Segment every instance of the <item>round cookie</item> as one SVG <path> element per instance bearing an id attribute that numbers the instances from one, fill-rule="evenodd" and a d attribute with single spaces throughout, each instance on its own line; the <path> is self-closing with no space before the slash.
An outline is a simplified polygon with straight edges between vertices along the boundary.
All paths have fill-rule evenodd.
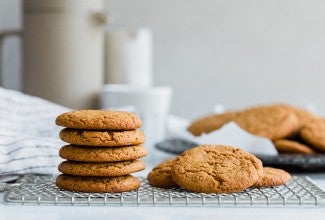
<path id="1" fill-rule="evenodd" d="M 202 145 L 186 151 L 177 157 L 172 166 L 171 173 L 173 181 L 178 185 L 190 191 L 206 193 L 229 193 L 241 191 L 253 185 L 260 177 L 263 171 L 262 162 L 253 155 L 240 149 L 229 146 L 215 145 Z"/>
<path id="2" fill-rule="evenodd" d="M 226 113 L 218 114 L 214 114 L 205 116 L 194 121 L 190 125 L 187 130 L 195 136 L 199 136 L 203 133 L 209 133 L 220 128 L 225 124 L 231 121 L 236 117 L 237 113 L 238 112 L 224 112 Z"/>
<path id="3" fill-rule="evenodd" d="M 312 154 L 316 153 L 313 149 L 304 144 L 300 143 L 296 141 L 283 139 L 277 139 L 279 140 L 275 140 L 273 143 L 275 147 L 279 153 L 290 153 L 307 154 Z"/>
<path id="4" fill-rule="evenodd" d="M 60 148 L 59 154 L 61 158 L 73 161 L 94 162 L 108 162 L 123 161 L 132 160 L 136 159 L 141 158 L 147 155 L 147 150 L 141 145 L 135 145 L 119 147 L 110 148 L 96 147 L 92 147 L 73 145 L 67 145 Z"/>
<path id="5" fill-rule="evenodd" d="M 312 114 L 312 113 L 300 108 L 292 107 L 293 110 L 297 116 L 299 120 L 301 127 L 302 127 L 311 123 L 313 123 L 313 121 L 321 119 L 320 118 L 320 117 L 314 114 Z"/>
<path id="6" fill-rule="evenodd" d="M 115 177 L 85 177 L 62 174 L 57 177 L 56 182 L 56 186 L 61 189 L 72 191 L 92 193 L 107 193 L 124 192 L 134 190 L 139 188 L 141 184 L 140 180 L 130 175 Z"/>
<path id="7" fill-rule="evenodd" d="M 79 129 L 96 129 L 119 130 L 131 130 L 136 129 L 141 127 L 141 120 L 133 113 L 124 111 L 102 110 L 81 110 L 77 111 L 73 111 L 64 113 L 60 115 L 56 118 L 56 124 L 62 126 L 70 128 Z"/>
<path id="8" fill-rule="evenodd" d="M 264 167 L 263 170 L 263 174 L 260 178 L 253 186 L 254 187 L 269 187 L 281 185 L 286 183 L 290 181 L 292 177 L 291 176 L 290 174 L 283 170 L 270 167 Z"/>
<path id="9" fill-rule="evenodd" d="M 284 104 L 273 105 L 275 106 L 279 106 L 284 107 L 289 109 L 295 113 L 299 121 L 301 127 L 302 127 L 308 124 L 313 122 L 315 120 L 319 120 L 320 118 L 320 117 L 302 108 L 297 107 L 285 104 Z"/>
<path id="10" fill-rule="evenodd" d="M 145 169 L 145 166 L 143 162 L 139 160 L 135 160 L 131 161 L 115 162 L 97 163 L 93 162 L 93 163 L 82 162 L 70 161 L 65 161 L 60 163 L 58 169 L 61 173 L 79 176 L 102 176 L 106 177 L 113 176 L 121 176 L 129 174 L 135 172 L 140 171 Z"/>
<path id="11" fill-rule="evenodd" d="M 171 174 L 171 169 L 172 165 L 175 160 L 175 158 L 164 161 L 155 167 L 153 169 L 148 175 L 147 179 L 150 185 L 162 188 L 170 188 L 177 187 L 177 185 L 173 180 Z"/>
<path id="12" fill-rule="evenodd" d="M 325 120 L 316 120 L 314 122 L 304 126 L 300 132 L 300 135 L 302 139 L 316 149 L 321 151 L 324 152 L 325 152 Z"/>
<path id="13" fill-rule="evenodd" d="M 240 127 L 249 132 L 256 135 L 268 138 L 274 140 L 290 136 L 296 133 L 300 127 L 299 121 L 296 115 L 293 111 L 288 108 L 278 105 L 276 106 L 262 106 L 250 108 L 243 111 L 239 113 L 235 119 L 235 121 Z"/>
<path id="14" fill-rule="evenodd" d="M 74 145 L 97 146 L 106 146 L 108 147 L 117 146 L 136 145 L 144 143 L 145 139 L 144 133 L 139 130 L 119 131 L 107 131 L 85 130 L 79 130 L 67 128 L 60 131 L 60 138 L 64 141 Z"/>

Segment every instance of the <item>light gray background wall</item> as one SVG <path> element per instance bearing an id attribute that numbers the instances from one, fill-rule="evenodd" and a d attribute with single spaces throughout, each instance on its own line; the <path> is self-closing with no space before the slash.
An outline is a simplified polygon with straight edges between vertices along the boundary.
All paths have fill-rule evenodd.
<path id="1" fill-rule="evenodd" d="M 136 27 L 143 26 L 151 28 L 154 34 L 154 80 L 156 85 L 171 85 L 174 90 L 174 97 L 172 105 L 172 113 L 192 118 L 211 111 L 215 103 L 221 103 L 230 108 L 239 108 L 255 104 L 281 101 L 301 105 L 313 103 L 323 111 L 325 110 L 325 73 L 325 1 L 319 0 L 208 0 L 106 0 L 106 6 L 112 17 L 112 26 Z M 10 27 L 20 27 L 20 1 L 14 0 L 0 0 L 0 30 Z M 13 61 L 18 55 L 14 52 L 17 42 L 12 42 L 6 49 L 6 67 L 7 78 L 5 86 L 11 88 L 19 89 L 17 64 Z"/>
<path id="2" fill-rule="evenodd" d="M 3 80 L 4 87 L 13 89 L 20 90 L 20 47 L 20 41 L 16 38 L 8 38 L 5 42 L 3 49 L 4 53 L 3 61 L 0 61 L 3 65 L 2 71 L 4 75 Z M 12 29 L 21 29 L 21 0 L 0 0 L 0 32 L 5 30 Z"/>

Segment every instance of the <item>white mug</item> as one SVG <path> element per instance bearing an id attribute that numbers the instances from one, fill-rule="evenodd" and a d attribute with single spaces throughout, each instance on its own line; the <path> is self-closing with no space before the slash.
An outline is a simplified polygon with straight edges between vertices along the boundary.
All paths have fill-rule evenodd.
<path id="1" fill-rule="evenodd" d="M 104 0 L 23 0 L 23 31 L 12 31 L 0 33 L 0 40 L 7 36 L 18 35 L 22 37 L 23 45 L 23 58 L 22 89 L 25 93 L 41 97 L 71 108 L 79 109 L 82 108 L 96 108 L 96 99 L 104 82 L 104 26 L 107 22 L 107 18 L 104 12 Z"/>
<path id="2" fill-rule="evenodd" d="M 146 140 L 145 145 L 148 148 L 149 152 L 153 149 L 153 145 L 157 142 L 161 140 L 165 137 L 165 133 L 166 125 L 169 113 L 171 99 L 172 95 L 172 91 L 171 87 L 153 87 L 135 86 L 123 84 L 108 84 L 103 87 L 101 94 L 101 109 L 115 109 L 120 108 L 124 106 L 134 106 L 135 110 L 138 115 L 142 120 L 142 129 L 146 136 Z"/>

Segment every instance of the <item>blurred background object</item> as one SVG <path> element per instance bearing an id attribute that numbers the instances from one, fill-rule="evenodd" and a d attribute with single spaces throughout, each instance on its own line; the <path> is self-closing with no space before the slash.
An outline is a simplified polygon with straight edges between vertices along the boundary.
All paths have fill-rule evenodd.
<path id="1" fill-rule="evenodd" d="M 165 138 L 166 130 L 170 108 L 170 103 L 172 99 L 172 88 L 167 86 L 144 86 L 133 84 L 107 84 L 102 88 L 101 99 L 101 107 L 104 109 L 115 109 L 129 106 L 133 106 L 136 114 L 142 119 L 142 130 L 146 135 L 146 146 L 149 152 L 149 154 L 153 152 L 154 148 L 153 147 L 155 143 L 161 141 Z"/>
<path id="2" fill-rule="evenodd" d="M 301 1 L 281 0 L 269 1 L 249 0 L 245 1 L 235 0 L 224 1 L 220 0 L 167 0 L 163 1 L 155 0 L 106 0 L 105 4 L 112 17 L 110 28 L 119 27 L 148 27 L 153 31 L 154 45 L 153 57 L 154 61 L 153 77 L 154 85 L 170 85 L 174 91 L 171 113 L 187 117 L 194 118 L 203 114 L 212 109 L 216 102 L 221 103 L 227 108 L 241 108 L 255 104 L 281 102 L 291 103 L 300 106 L 311 103 L 324 111 L 325 107 L 325 91 L 323 87 L 325 67 L 325 29 L 323 28 L 325 20 L 325 2 L 320 0 Z M 5 48 L 4 87 L 19 89 L 19 77 L 16 60 L 18 56 L 16 39 L 11 41 Z M 20 27 L 20 14 L 21 0 L 0 0 L 0 30 Z"/>
<path id="3" fill-rule="evenodd" d="M 152 75 L 152 33 L 150 29 L 146 28 L 120 28 L 116 29 L 109 29 L 106 35 L 106 45 L 105 49 L 106 53 L 106 73 L 105 75 L 106 83 L 111 84 L 129 84 L 137 86 L 150 86 L 153 84 Z"/>
<path id="4" fill-rule="evenodd" d="M 24 0 L 22 5 L 23 21 L 21 34 L 22 38 L 23 56 L 22 55 L 23 65 L 21 87 L 22 91 L 28 94 L 41 97 L 71 108 L 93 108 L 97 107 L 95 98 L 98 94 L 103 83 L 103 66 L 104 24 L 106 24 L 103 13 L 103 0 L 96 0 L 92 1 L 84 0 Z"/>

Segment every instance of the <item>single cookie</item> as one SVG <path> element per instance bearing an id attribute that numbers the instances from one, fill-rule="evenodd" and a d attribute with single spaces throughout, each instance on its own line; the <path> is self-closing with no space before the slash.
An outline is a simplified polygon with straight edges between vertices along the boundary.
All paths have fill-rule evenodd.
<path id="1" fill-rule="evenodd" d="M 263 170 L 263 174 L 260 178 L 252 187 L 269 187 L 281 185 L 286 183 L 290 181 L 292 177 L 291 176 L 290 174 L 283 170 L 270 167 L 264 167 Z"/>
<path id="2" fill-rule="evenodd" d="M 110 162 L 123 161 L 132 160 L 136 159 L 141 158 L 147 155 L 147 150 L 141 145 L 135 145 L 120 147 L 109 148 L 97 147 L 92 147 L 73 145 L 67 145 L 60 148 L 59 154 L 61 158 L 73 161 L 92 162 Z"/>
<path id="3" fill-rule="evenodd" d="M 314 150 L 306 145 L 293 140 L 279 139 L 277 141 L 276 139 L 273 143 L 275 147 L 279 153 L 290 153 L 307 154 L 312 154 L 316 153 Z"/>
<path id="4" fill-rule="evenodd" d="M 58 169 L 61 173 L 79 176 L 102 176 L 106 177 L 113 176 L 121 176 L 140 171 L 145 169 L 145 166 L 143 162 L 139 160 L 135 160 L 131 161 L 116 162 L 94 163 L 96 162 L 91 163 L 83 162 L 69 161 L 65 161 L 60 163 Z"/>
<path id="5" fill-rule="evenodd" d="M 92 193 L 109 193 L 122 192 L 134 190 L 139 188 L 141 184 L 140 180 L 130 175 L 115 177 L 87 177 L 75 176 L 62 174 L 57 177 L 56 182 L 56 186 L 61 189 L 72 191 Z"/>
<path id="6" fill-rule="evenodd" d="M 313 121 L 321 119 L 320 118 L 320 117 L 312 113 L 300 108 L 297 108 L 293 107 L 293 109 L 299 120 L 301 127 L 302 127 L 311 123 L 313 123 Z"/>
<path id="7" fill-rule="evenodd" d="M 202 145 L 186 151 L 177 157 L 172 166 L 171 173 L 173 181 L 180 186 L 188 190 L 196 192 L 211 193 L 229 193 L 241 191 L 253 185 L 260 177 L 263 171 L 262 162 L 253 155 L 240 149 L 229 146 L 215 145 Z"/>
<path id="8" fill-rule="evenodd" d="M 316 120 L 309 124 L 304 126 L 300 132 L 300 135 L 302 139 L 316 149 L 321 151 L 324 152 L 325 152 L 325 120 Z"/>
<path id="9" fill-rule="evenodd" d="M 56 124 L 62 126 L 70 128 L 79 129 L 97 129 L 118 130 L 131 130 L 136 129 L 141 127 L 141 120 L 134 114 L 130 112 L 123 111 L 103 110 L 81 110 L 79 111 L 73 111 L 64 113 L 60 115 L 56 118 Z"/>
<path id="10" fill-rule="evenodd" d="M 171 169 L 172 165 L 175 160 L 175 158 L 164 161 L 157 166 L 153 168 L 153 170 L 149 173 L 147 178 L 150 185 L 151 185 L 162 188 L 170 188 L 177 187 L 177 185 L 173 180 L 171 174 Z"/>
<path id="11" fill-rule="evenodd" d="M 220 128 L 225 124 L 231 121 L 236 117 L 237 113 L 238 112 L 225 112 L 227 113 L 218 114 L 214 114 L 205 116 L 194 121 L 190 125 L 187 130 L 193 134 L 193 135 L 198 136 L 202 134 L 203 133 L 209 133 Z"/>
<path id="12" fill-rule="evenodd" d="M 105 146 L 109 147 L 113 146 L 117 146 L 136 145 L 144 143 L 145 139 L 144 133 L 139 130 L 119 131 L 107 131 L 85 130 L 79 130 L 67 128 L 60 131 L 60 138 L 64 141 L 74 145 L 97 146 Z"/>
<path id="13" fill-rule="evenodd" d="M 320 117 L 302 108 L 296 107 L 291 105 L 283 104 L 279 104 L 274 106 L 281 106 L 289 109 L 295 113 L 299 121 L 301 127 L 302 127 L 308 124 L 313 122 L 315 120 L 319 120 L 320 118 Z"/>
<path id="14" fill-rule="evenodd" d="M 262 106 L 250 108 L 243 111 L 239 113 L 235 119 L 235 121 L 240 127 L 249 132 L 256 135 L 265 137 L 274 140 L 290 136 L 296 133 L 300 127 L 299 121 L 295 113 L 288 108 L 279 105 L 275 106 Z"/>

